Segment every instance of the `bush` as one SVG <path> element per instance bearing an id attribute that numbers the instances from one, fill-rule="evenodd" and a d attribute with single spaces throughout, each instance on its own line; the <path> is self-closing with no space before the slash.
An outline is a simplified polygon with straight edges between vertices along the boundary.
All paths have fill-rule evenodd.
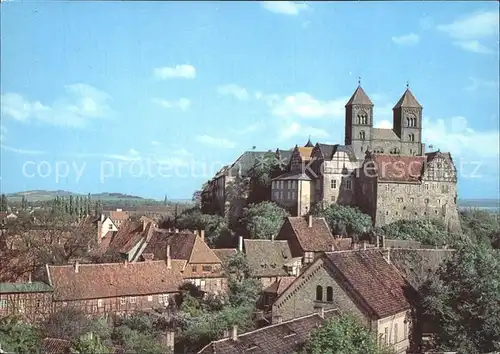
<path id="1" fill-rule="evenodd" d="M 356 238 L 372 228 L 372 219 L 368 215 L 361 212 L 358 208 L 333 204 L 323 209 L 318 207 L 313 210 L 312 214 L 320 217 L 324 217 L 333 233 L 344 237 L 347 236 Z"/>

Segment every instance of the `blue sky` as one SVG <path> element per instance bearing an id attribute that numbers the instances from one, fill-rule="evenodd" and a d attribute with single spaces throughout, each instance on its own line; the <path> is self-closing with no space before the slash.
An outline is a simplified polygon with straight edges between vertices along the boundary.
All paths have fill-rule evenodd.
<path id="1" fill-rule="evenodd" d="M 1 66 L 1 148 L 2 192 L 12 192 L 29 189 L 61 189 L 79 192 L 120 192 L 162 199 L 165 193 L 172 198 L 187 198 L 220 167 L 233 161 L 245 150 L 286 149 L 305 143 L 310 134 L 314 142 L 344 143 L 344 106 L 361 76 L 362 86 L 375 103 L 375 124 L 381 127 L 390 127 L 393 106 L 404 91 L 407 82 L 424 109 L 424 141 L 443 151 L 451 151 L 460 171 L 459 198 L 499 197 L 498 2 L 274 2 L 36 2 L 6 1 L 1 4 L 2 59 Z"/>

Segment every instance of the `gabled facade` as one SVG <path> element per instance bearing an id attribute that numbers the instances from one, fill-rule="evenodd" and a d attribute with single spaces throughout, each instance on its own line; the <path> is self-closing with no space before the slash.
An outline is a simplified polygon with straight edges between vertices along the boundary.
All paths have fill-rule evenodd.
<path id="1" fill-rule="evenodd" d="M 411 292 L 411 287 L 391 264 L 385 260 L 381 251 L 375 250 L 344 251 L 327 253 L 313 262 L 300 276 L 281 293 L 275 302 L 272 310 L 274 323 L 305 315 L 319 309 L 338 309 L 343 313 L 347 313 L 356 317 L 373 333 L 377 336 L 379 343 L 392 346 L 396 353 L 405 353 L 410 344 L 411 330 L 411 306 L 407 298 Z"/>

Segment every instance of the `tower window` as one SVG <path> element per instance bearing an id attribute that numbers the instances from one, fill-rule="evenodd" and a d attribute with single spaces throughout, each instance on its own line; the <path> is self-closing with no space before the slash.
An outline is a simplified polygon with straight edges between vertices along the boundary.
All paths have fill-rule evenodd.
<path id="1" fill-rule="evenodd" d="M 361 140 L 365 140 L 365 133 L 364 131 L 360 131 L 359 134 L 360 141 Z"/>
<path id="2" fill-rule="evenodd" d="M 413 134 L 409 134 L 408 139 L 409 137 L 409 141 L 414 142 L 415 138 L 415 135 Z"/>
<path id="3" fill-rule="evenodd" d="M 368 124 L 368 117 L 367 113 L 363 111 L 364 112 L 359 112 L 356 117 L 356 123 L 359 124 L 364 124 L 364 125 Z"/>
<path id="4" fill-rule="evenodd" d="M 323 290 L 322 286 L 318 285 L 316 289 L 316 300 L 319 301 L 323 301 Z"/>

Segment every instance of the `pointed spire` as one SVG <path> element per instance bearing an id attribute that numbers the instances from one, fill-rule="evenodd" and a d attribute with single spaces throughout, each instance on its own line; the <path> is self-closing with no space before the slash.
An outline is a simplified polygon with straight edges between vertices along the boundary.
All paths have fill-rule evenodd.
<path id="1" fill-rule="evenodd" d="M 417 108 L 422 108 L 422 107 L 418 102 L 415 97 L 407 86 L 407 88 L 393 109 L 402 108 L 400 107 Z"/>
<path id="2" fill-rule="evenodd" d="M 355 105 L 353 104 L 362 105 L 368 105 L 373 106 L 372 102 L 360 85 L 359 85 L 347 103 L 346 106 Z M 360 84 L 360 77 L 358 83 Z"/>
<path id="3" fill-rule="evenodd" d="M 309 134 L 309 138 L 308 141 L 304 147 L 314 147 L 313 143 L 311 141 L 311 137 Z"/>

